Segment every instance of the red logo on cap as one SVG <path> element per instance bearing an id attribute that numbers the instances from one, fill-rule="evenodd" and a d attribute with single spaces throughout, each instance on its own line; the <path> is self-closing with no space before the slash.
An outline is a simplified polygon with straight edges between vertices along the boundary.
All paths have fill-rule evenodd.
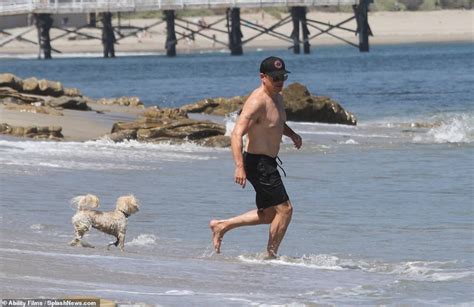
<path id="1" fill-rule="evenodd" d="M 281 69 L 283 65 L 281 61 L 280 60 L 276 60 L 274 63 L 274 65 L 277 69 Z"/>

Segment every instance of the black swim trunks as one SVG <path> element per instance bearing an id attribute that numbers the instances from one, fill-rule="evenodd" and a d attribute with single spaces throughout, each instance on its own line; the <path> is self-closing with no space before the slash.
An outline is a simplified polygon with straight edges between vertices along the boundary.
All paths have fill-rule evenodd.
<path id="1" fill-rule="evenodd" d="M 283 203 L 289 200 L 279 172 L 277 168 L 278 166 L 276 159 L 266 155 L 258 154 L 253 154 L 245 152 L 243 154 L 244 160 L 244 164 L 247 178 L 253 186 L 256 192 L 256 204 L 258 209 L 261 210 Z"/>

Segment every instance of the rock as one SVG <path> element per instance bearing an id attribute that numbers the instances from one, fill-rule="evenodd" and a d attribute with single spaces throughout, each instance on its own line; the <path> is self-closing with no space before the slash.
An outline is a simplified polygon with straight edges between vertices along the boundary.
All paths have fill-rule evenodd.
<path id="1" fill-rule="evenodd" d="M 317 122 L 342 124 L 351 125 L 356 125 L 357 121 L 354 115 L 344 110 L 339 104 L 328 97 L 311 95 L 306 87 L 298 83 L 291 84 L 282 91 L 288 120 L 293 121 Z"/>
<path id="2" fill-rule="evenodd" d="M 223 116 L 230 113 L 240 109 L 245 101 L 247 97 L 244 96 L 242 97 L 237 96 L 229 99 L 223 98 L 210 98 L 202 100 L 194 104 L 188 105 L 181 107 L 181 111 L 182 110 L 189 113 L 202 113 Z"/>
<path id="3" fill-rule="evenodd" d="M 34 77 L 29 77 L 31 78 L 24 79 L 23 82 L 23 86 L 21 91 L 20 92 L 26 93 L 30 93 L 34 94 L 39 92 L 39 85 L 38 80 Z"/>
<path id="4" fill-rule="evenodd" d="M 61 96 L 63 97 L 56 98 L 46 101 L 46 104 L 51 107 L 56 108 L 71 109 L 75 110 L 90 111 L 91 109 L 87 104 L 87 100 L 81 97 L 75 97 Z"/>
<path id="5" fill-rule="evenodd" d="M 226 130 L 224 125 L 219 124 L 208 121 L 201 121 L 188 118 L 187 114 L 183 110 L 177 109 L 161 109 L 154 107 L 145 110 L 143 118 L 133 122 L 117 122 L 114 124 L 110 135 L 110 139 L 117 142 L 125 140 L 135 139 L 142 142 L 169 142 L 175 144 L 182 143 L 188 141 L 194 141 L 205 146 L 215 146 L 222 147 L 230 145 L 230 141 L 224 137 Z"/>
<path id="6" fill-rule="evenodd" d="M 79 89 L 75 88 L 64 88 L 64 95 L 69 97 L 73 97 L 82 96 L 82 95 Z"/>
<path id="7" fill-rule="evenodd" d="M 122 142 L 128 140 L 136 140 L 137 138 L 137 130 L 131 129 L 127 129 L 125 130 L 120 130 L 120 131 L 109 134 L 108 136 L 112 141 L 117 142 Z"/>
<path id="8" fill-rule="evenodd" d="M 115 133 L 120 132 L 126 130 L 135 130 L 135 131 L 139 129 L 150 129 L 162 126 L 164 122 L 160 121 L 150 121 L 146 119 L 141 119 L 131 122 L 118 122 L 114 123 L 112 128 L 111 133 Z M 172 122 L 171 119 L 170 122 Z"/>
<path id="9" fill-rule="evenodd" d="M 144 106 L 139 97 L 129 97 L 123 96 L 125 97 L 113 98 L 104 98 L 97 100 L 97 103 L 101 104 L 110 105 L 117 105 L 124 106 L 139 107 L 144 108 Z"/>
<path id="10" fill-rule="evenodd" d="M 23 87 L 23 83 L 22 79 L 19 78 L 12 74 L 8 73 L 3 73 L 5 74 L 0 74 L 0 87 L 8 87 L 15 90 L 20 91 L 21 91 Z"/>
<path id="11" fill-rule="evenodd" d="M 190 140 L 192 141 L 225 134 L 225 127 L 222 125 L 207 121 L 199 121 L 191 119 L 184 119 L 168 124 L 162 125 L 164 126 L 148 129 L 139 129 L 137 132 L 137 139 L 141 141 L 162 141 L 172 139 Z"/>
<path id="12" fill-rule="evenodd" d="M 64 91 L 63 86 L 60 82 L 55 81 L 51 81 L 44 79 L 43 79 L 39 81 L 38 82 L 39 93 L 37 94 L 48 96 L 59 97 L 64 95 Z"/>
<path id="13" fill-rule="evenodd" d="M 220 148 L 226 148 L 231 146 L 231 139 L 229 136 L 221 135 L 217 135 L 219 136 L 214 136 L 210 137 L 197 141 L 197 145 L 198 144 L 202 146 Z"/>
<path id="14" fill-rule="evenodd" d="M 18 92 L 11 89 L 3 88 L 5 89 L 0 89 L 0 103 L 8 104 L 8 103 L 21 105 L 22 104 L 30 104 L 35 103 L 44 104 L 44 99 L 40 97 L 29 95 L 25 95 L 18 93 Z"/>
<path id="15" fill-rule="evenodd" d="M 64 95 L 71 97 L 82 96 L 80 91 L 76 88 L 64 88 L 61 82 L 42 79 L 38 81 L 35 77 L 31 77 L 23 80 L 15 75 L 8 73 L 0 74 L 0 87 L 7 87 L 19 92 L 44 96 L 48 96 L 59 97 Z"/>
<path id="16" fill-rule="evenodd" d="M 11 130 L 12 130 L 11 126 L 5 123 L 0 123 L 0 133 L 3 134 L 10 134 Z"/>
<path id="17" fill-rule="evenodd" d="M 5 109 L 8 110 L 15 110 L 15 111 L 31 113 L 43 114 L 59 116 L 65 115 L 61 112 L 53 108 L 46 106 L 27 104 L 23 104 L 5 103 Z"/>
<path id="18" fill-rule="evenodd" d="M 63 128 L 56 126 L 52 126 L 48 127 L 42 126 L 30 126 L 26 127 L 16 126 L 12 126 L 6 123 L 0 123 L 0 133 L 14 136 L 19 137 L 25 137 L 37 139 L 62 140 L 63 136 L 61 132 Z"/>
<path id="19" fill-rule="evenodd" d="M 150 107 L 144 110 L 143 116 L 148 120 L 155 121 L 173 120 L 189 118 L 188 117 L 187 112 L 181 109 L 177 108 L 172 109 L 170 108 L 161 109 L 157 107 Z"/>
<path id="20" fill-rule="evenodd" d="M 317 122 L 356 125 L 357 121 L 355 115 L 346 111 L 342 106 L 328 97 L 311 95 L 305 86 L 298 83 L 290 84 L 290 85 L 282 91 L 288 120 L 295 121 Z M 206 99 L 190 105 L 183 106 L 181 110 L 191 113 L 203 113 L 215 115 L 225 115 L 236 111 L 240 109 L 247 98 L 245 95 L 241 97 L 235 97 L 228 99 L 222 98 Z"/>

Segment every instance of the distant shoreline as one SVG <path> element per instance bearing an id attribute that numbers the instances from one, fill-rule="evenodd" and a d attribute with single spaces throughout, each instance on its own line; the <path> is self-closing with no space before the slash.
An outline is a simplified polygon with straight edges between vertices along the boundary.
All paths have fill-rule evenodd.
<path id="1" fill-rule="evenodd" d="M 369 23 L 374 34 L 369 39 L 370 45 L 388 45 L 393 44 L 416 43 L 474 42 L 474 10 L 439 10 L 441 11 L 393 12 L 369 12 Z M 116 54 L 157 55 L 166 54 L 165 47 L 166 33 L 165 24 L 153 28 L 147 33 L 121 40 L 116 47 Z M 67 58 L 70 54 L 79 56 L 89 54 L 94 57 L 102 55 L 102 43 L 98 40 L 69 40 L 65 37 L 52 42 L 52 46 L 62 51 Z M 220 44 L 215 44 L 209 39 L 197 35 L 195 40 L 180 40 L 176 46 L 178 54 L 190 54 L 214 52 L 229 53 L 227 47 Z M 0 58 L 12 57 L 37 57 L 37 46 L 16 40 L 0 48 Z M 274 38 L 267 35 L 263 35 L 243 46 L 245 51 L 284 49 L 290 47 L 291 43 Z M 354 15 L 350 13 L 309 12 L 307 18 L 335 24 Z M 253 13 L 242 14 L 242 18 L 267 27 L 274 25 L 279 20 L 268 14 Z M 312 50 L 322 46 L 347 44 L 326 34 L 311 40 Z M 358 37 L 349 31 L 334 30 L 334 34 L 353 43 L 358 44 Z M 156 19 L 132 19 L 121 22 L 126 22 L 141 27 L 149 25 L 157 21 Z M 289 36 L 292 30 L 292 26 L 290 22 L 277 30 Z M 256 32 L 245 27 L 241 27 L 245 39 L 254 36 Z M 227 34 L 218 32 L 216 36 L 217 41 L 228 42 Z M 205 20 L 209 24 L 223 17 L 221 16 L 204 16 Z M 36 31 L 32 31 L 24 37 L 36 41 Z M 355 20 L 344 25 L 352 29 L 356 29 Z M 19 33 L 25 28 L 10 29 L 11 33 Z M 52 37 L 61 34 L 61 30 L 53 29 Z M 203 30 L 209 36 L 216 32 L 210 30 Z M 319 32 L 315 29 L 310 28 L 311 36 Z M 100 32 L 96 29 L 86 29 L 96 34 Z M 62 57 L 56 53 L 53 53 L 53 57 Z"/>

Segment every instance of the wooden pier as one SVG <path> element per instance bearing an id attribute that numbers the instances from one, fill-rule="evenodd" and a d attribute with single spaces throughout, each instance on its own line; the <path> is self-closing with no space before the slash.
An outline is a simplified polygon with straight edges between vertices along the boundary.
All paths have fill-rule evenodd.
<path id="1" fill-rule="evenodd" d="M 374 0 L 209 0 L 205 1 L 201 0 L 2 0 L 0 4 L 0 17 L 28 14 L 33 17 L 34 23 L 38 33 L 38 42 L 22 37 L 35 28 L 30 28 L 15 34 L 9 33 L 6 28 L 0 30 L 7 37 L 0 40 L 0 48 L 14 40 L 20 40 L 39 46 L 39 58 L 51 58 L 52 52 L 61 52 L 52 47 L 51 41 L 72 34 L 101 40 L 103 45 L 104 57 L 115 57 L 114 45 L 120 40 L 156 26 L 165 22 L 167 35 L 165 47 L 168 56 L 176 56 L 176 45 L 179 40 L 201 36 L 227 47 L 232 55 L 242 55 L 245 44 L 262 35 L 268 35 L 289 43 L 294 53 L 300 53 L 303 46 L 303 53 L 310 53 L 311 41 L 321 35 L 326 34 L 358 48 L 360 52 L 369 52 L 369 38 L 372 34 L 368 21 L 369 4 Z M 265 27 L 241 18 L 240 13 L 240 8 L 264 8 L 267 7 L 288 7 L 290 14 L 269 27 Z M 123 13 L 149 11 L 163 11 L 163 20 L 146 27 L 133 27 L 124 33 L 121 24 L 113 26 L 112 21 L 113 14 L 119 15 Z M 344 6 L 351 6 L 355 15 L 336 24 L 331 24 L 306 18 L 306 13 L 309 7 L 334 6 Z M 195 24 L 188 20 L 181 19 L 176 16 L 176 11 L 181 10 L 206 9 L 222 9 L 226 11 L 225 17 L 209 25 Z M 51 16 L 58 14 L 86 14 L 88 22 L 73 29 L 62 27 L 53 27 L 64 32 L 59 36 L 51 38 L 49 33 L 53 25 Z M 358 37 L 358 43 L 347 40 L 331 32 L 336 29 L 352 32 Z M 228 34 L 228 42 L 216 40 L 215 35 L 203 34 L 204 30 Z M 92 36 L 80 31 L 87 28 L 96 28 L 102 31 L 101 37 Z M 288 23 L 293 23 L 293 29 L 291 33 L 282 33 L 277 29 Z M 252 30 L 256 34 L 245 39 L 242 34 L 242 26 Z M 353 19 L 358 27 L 353 29 L 343 26 Z M 317 33 L 312 34 L 315 29 Z"/>

